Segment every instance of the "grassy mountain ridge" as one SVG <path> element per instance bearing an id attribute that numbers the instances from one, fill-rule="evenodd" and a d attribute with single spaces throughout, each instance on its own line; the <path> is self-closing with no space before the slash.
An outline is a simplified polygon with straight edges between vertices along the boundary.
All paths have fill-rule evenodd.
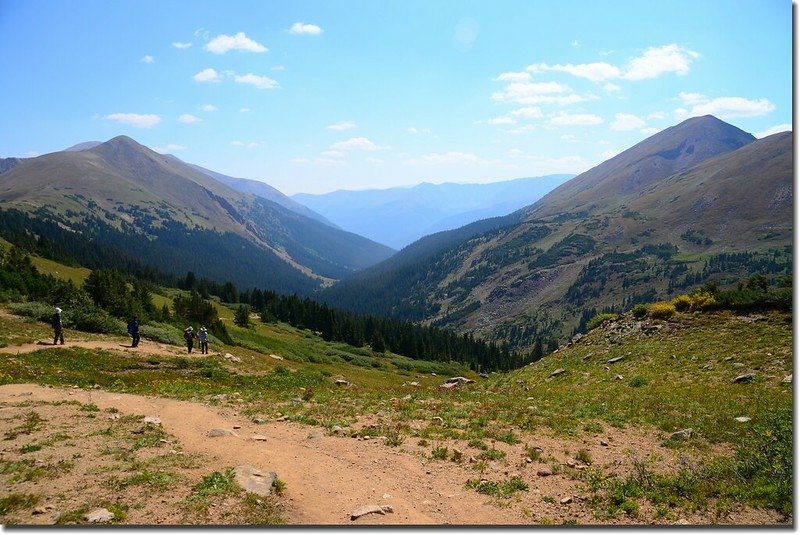
<path id="1" fill-rule="evenodd" d="M 355 275 L 330 292 L 332 304 L 348 306 L 346 294 L 359 294 L 361 312 L 370 305 L 398 316 L 474 332 L 524 348 L 542 337 L 569 337 L 590 315 L 608 308 L 619 310 L 636 303 L 664 298 L 709 280 L 736 281 L 760 268 L 771 274 L 791 272 L 793 151 L 791 132 L 759 140 L 711 116 L 691 119 L 655 135 L 597 167 L 573 179 L 530 206 L 504 218 L 492 230 L 458 237 L 420 262 L 401 253 L 367 271 Z"/>
<path id="2" fill-rule="evenodd" d="M 335 279 L 386 258 L 392 253 L 391 249 L 301 215 L 273 202 L 233 188 L 173 157 L 157 154 L 123 135 L 81 150 L 53 153 L 25 160 L 0 175 L 0 208 L 21 210 L 56 223 L 50 226 L 48 239 L 58 240 L 61 232 L 80 232 L 95 239 L 95 247 L 114 247 L 146 265 L 173 274 L 186 266 L 199 275 L 222 280 L 232 279 L 239 284 L 284 289 L 289 287 L 307 294 L 324 279 Z M 104 230 L 99 235 L 92 230 L 101 226 Z"/>

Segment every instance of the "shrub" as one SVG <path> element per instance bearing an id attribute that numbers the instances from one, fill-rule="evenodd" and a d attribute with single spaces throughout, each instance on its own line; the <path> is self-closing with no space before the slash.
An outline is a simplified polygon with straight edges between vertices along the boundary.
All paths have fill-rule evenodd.
<path id="1" fill-rule="evenodd" d="M 672 303 L 666 302 L 657 302 L 650 305 L 649 309 L 649 313 L 652 318 L 657 319 L 665 319 L 671 317 L 676 311 L 675 307 Z"/>
<path id="2" fill-rule="evenodd" d="M 672 303 L 676 311 L 681 312 L 685 312 L 690 310 L 692 301 L 688 295 L 684 294 L 673 299 Z"/>
<path id="3" fill-rule="evenodd" d="M 643 318 L 647 315 L 648 311 L 648 307 L 643 304 L 638 304 L 632 309 L 632 314 L 635 318 L 639 319 Z"/>

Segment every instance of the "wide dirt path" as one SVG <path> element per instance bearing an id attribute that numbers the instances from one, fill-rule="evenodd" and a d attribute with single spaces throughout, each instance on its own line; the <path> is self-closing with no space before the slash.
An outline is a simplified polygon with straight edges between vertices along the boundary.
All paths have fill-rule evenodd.
<path id="1" fill-rule="evenodd" d="M 65 389 L 26 384 L 0 385 L 0 403 L 17 403 L 24 400 L 51 402 L 69 400 L 96 404 L 101 410 L 113 407 L 124 413 L 159 417 L 166 432 L 178 438 L 186 453 L 213 459 L 207 471 L 244 464 L 275 472 L 286 484 L 285 495 L 291 504 L 287 516 L 288 523 L 317 525 L 354 523 L 419 525 L 426 524 L 529 524 L 532 520 L 509 508 L 499 508 L 488 503 L 486 497 L 464 487 L 465 482 L 476 474 L 452 463 L 429 462 L 415 455 L 383 445 L 381 441 L 362 441 L 351 438 L 324 435 L 317 429 L 288 422 L 256 424 L 232 412 L 198 403 L 93 390 Z M 372 514 L 351 522 L 350 513 L 365 504 L 390 504 L 395 512 L 383 516 Z M 235 429 L 236 436 L 208 437 L 208 431 L 213 428 Z M 253 435 L 265 436 L 267 441 L 254 441 Z"/>

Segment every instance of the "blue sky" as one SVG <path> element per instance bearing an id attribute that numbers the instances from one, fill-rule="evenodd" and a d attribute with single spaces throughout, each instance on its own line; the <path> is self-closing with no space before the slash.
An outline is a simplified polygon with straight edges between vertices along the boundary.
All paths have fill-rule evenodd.
<path id="1" fill-rule="evenodd" d="M 792 4 L 787 0 L 593 0 L 371 1 L 331 0 L 186 1 L 0 0 L 0 71 L 2 75 L 0 157 L 28 157 L 60 150 L 84 141 L 105 141 L 123 133 L 152 148 L 227 175 L 262 180 L 288 194 L 410 185 L 422 182 L 485 182 L 565 172 L 580 173 L 662 129 L 695 115 L 712 114 L 758 137 L 792 127 Z"/>

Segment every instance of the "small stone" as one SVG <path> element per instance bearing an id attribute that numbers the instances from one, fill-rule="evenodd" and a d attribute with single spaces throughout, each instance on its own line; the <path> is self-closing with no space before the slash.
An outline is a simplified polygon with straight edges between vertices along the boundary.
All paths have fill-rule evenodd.
<path id="1" fill-rule="evenodd" d="M 547 477 L 552 475 L 552 471 L 548 468 L 541 468 L 537 470 L 537 476 L 543 477 Z"/>
<path id="2" fill-rule="evenodd" d="M 254 435 L 250 438 L 255 441 L 267 441 L 267 437 L 263 435 L 257 434 Z"/>
<path id="3" fill-rule="evenodd" d="M 600 440 L 600 445 L 605 447 L 609 446 L 609 443 L 605 440 Z"/>
<path id="4" fill-rule="evenodd" d="M 615 357 L 607 360 L 607 363 L 615 363 L 620 361 L 623 360 L 624 357 L 622 356 L 618 356 L 620 357 Z"/>
<path id="5" fill-rule="evenodd" d="M 671 438 L 676 439 L 690 439 L 693 435 L 694 432 L 692 428 L 689 428 L 675 432 L 671 436 Z"/>
<path id="6" fill-rule="evenodd" d="M 572 503 L 573 500 L 571 496 L 569 496 L 562 498 L 560 501 L 561 504 L 564 505 Z"/>
<path id="7" fill-rule="evenodd" d="M 754 379 L 755 375 L 751 373 L 747 373 L 749 374 L 745 374 L 737 376 L 733 381 L 736 384 L 748 383 L 752 381 Z"/>
<path id="8" fill-rule="evenodd" d="M 109 522 L 115 518 L 114 513 L 111 512 L 104 508 L 98 508 L 84 515 L 84 520 L 90 523 L 98 523 Z"/>
<path id="9" fill-rule="evenodd" d="M 161 422 L 160 418 L 159 418 L 155 416 L 147 416 L 145 417 L 144 418 L 144 423 L 147 424 L 159 425 Z"/>
<path id="10" fill-rule="evenodd" d="M 339 434 L 343 433 L 343 429 L 341 426 L 335 425 L 331 427 L 331 432 L 334 434 Z"/>
<path id="11" fill-rule="evenodd" d="M 393 513 L 393 507 L 389 505 L 375 505 L 371 504 L 369 505 L 365 505 L 358 508 L 350 514 L 350 520 L 355 520 L 360 517 L 369 514 L 379 514 L 383 515 L 387 513 Z"/>
<path id="12" fill-rule="evenodd" d="M 208 431 L 207 436 L 211 437 L 234 436 L 239 436 L 231 430 L 226 429 L 222 428 L 215 428 Z"/>
<path id="13" fill-rule="evenodd" d="M 735 418 L 736 421 L 741 423 L 745 423 L 751 420 L 751 418 L 747 416 L 740 416 Z"/>
<path id="14" fill-rule="evenodd" d="M 269 472 L 263 471 L 255 467 L 248 465 L 239 465 L 235 467 L 235 480 L 238 485 L 246 491 L 254 493 L 260 496 L 266 496 L 270 494 L 272 486 L 278 475 L 274 472 Z"/>
<path id="15" fill-rule="evenodd" d="M 788 376 L 784 377 L 784 379 L 782 381 L 783 384 L 791 384 L 793 381 L 793 374 L 789 374 Z"/>
<path id="16" fill-rule="evenodd" d="M 558 368 L 550 374 L 550 377 L 554 377 L 562 374 L 566 372 L 567 371 L 563 368 Z"/>

